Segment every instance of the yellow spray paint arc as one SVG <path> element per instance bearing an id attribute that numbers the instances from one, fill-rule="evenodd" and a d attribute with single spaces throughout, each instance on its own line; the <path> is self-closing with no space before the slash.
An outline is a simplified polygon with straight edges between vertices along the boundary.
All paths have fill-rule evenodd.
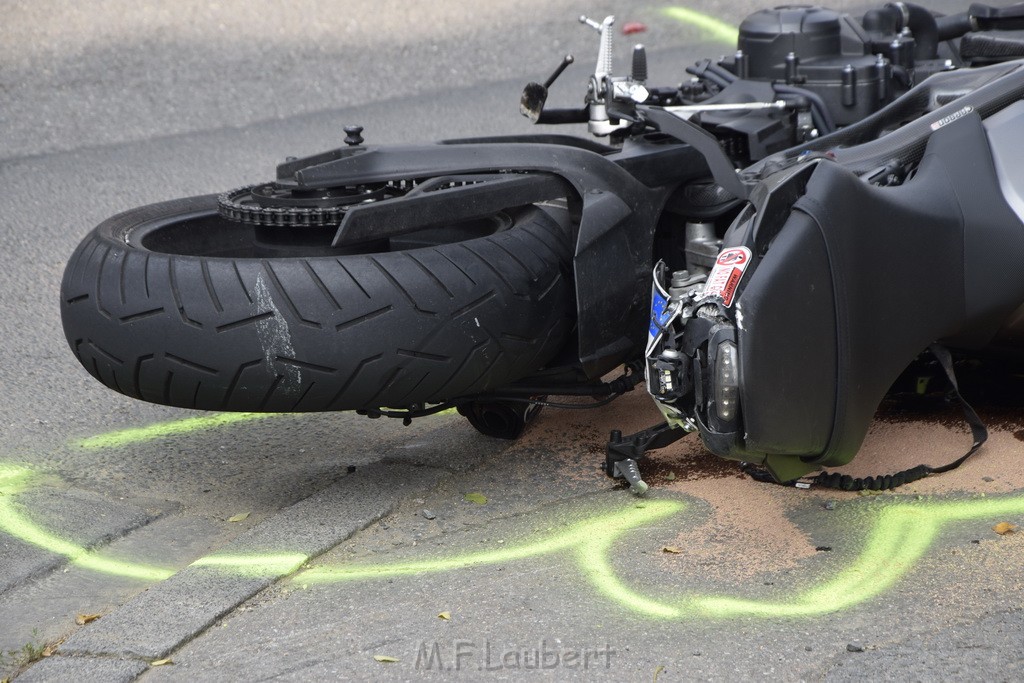
<path id="1" fill-rule="evenodd" d="M 284 415 L 280 413 L 220 413 L 215 415 L 190 418 L 153 424 L 143 427 L 125 429 L 81 439 L 76 443 L 81 447 L 91 450 L 116 448 L 166 437 L 193 433 L 212 429 L 231 424 L 251 421 Z"/>
<path id="2" fill-rule="evenodd" d="M 214 415 L 189 418 L 152 424 L 143 427 L 123 429 L 81 439 L 74 443 L 80 447 L 90 450 L 111 449 L 173 436 L 188 435 L 233 424 L 294 415 L 294 413 L 219 413 Z M 456 408 L 450 408 L 433 414 L 434 417 L 456 415 Z"/>
<path id="3" fill-rule="evenodd" d="M 738 33 L 736 28 L 720 20 L 708 15 L 683 6 L 673 6 L 661 9 L 665 16 L 700 30 L 707 38 L 733 46 L 737 45 Z"/>
<path id="4" fill-rule="evenodd" d="M 626 531 L 679 512 L 684 506 L 677 501 L 650 501 L 644 508 L 627 510 L 600 517 L 534 544 L 440 560 L 355 567 L 321 567 L 302 573 L 294 580 L 309 583 L 388 577 L 444 571 L 505 562 L 571 548 L 575 550 L 580 571 L 602 595 L 639 614 L 655 618 L 810 617 L 840 610 L 866 601 L 889 589 L 913 567 L 929 549 L 943 526 L 950 522 L 1024 514 L 1024 496 L 1008 498 L 926 503 L 897 503 L 882 509 L 869 533 L 864 550 L 854 562 L 831 579 L 780 602 L 710 595 L 693 594 L 674 599 L 648 597 L 629 587 L 619 576 L 609 559 L 614 545 Z"/>
<path id="5" fill-rule="evenodd" d="M 30 469 L 10 464 L 0 464 L 0 528 L 9 535 L 58 555 L 63 555 L 73 564 L 96 572 L 152 582 L 169 578 L 174 571 L 137 562 L 128 562 L 105 558 L 83 547 L 60 538 L 37 525 L 22 514 L 12 499 L 12 495 L 24 489 L 31 481 L 32 473 Z"/>
<path id="6" fill-rule="evenodd" d="M 307 583 L 319 583 L 360 579 L 368 579 L 441 572 L 486 565 L 507 563 L 578 548 L 594 538 L 606 538 L 613 541 L 629 530 L 669 516 L 682 510 L 684 506 L 680 501 L 656 501 L 601 515 L 572 526 L 563 531 L 547 535 L 538 540 L 497 550 L 486 551 L 440 559 L 367 566 L 327 566 L 309 570 L 297 577 L 296 581 Z"/>
<path id="7" fill-rule="evenodd" d="M 306 584 L 379 579 L 469 569 L 481 566 L 509 563 L 562 552 L 573 552 L 579 571 L 601 595 L 638 614 L 652 618 L 809 617 L 840 610 L 864 602 L 884 592 L 905 576 L 929 549 L 943 527 L 950 522 L 973 519 L 993 519 L 1024 514 L 1024 496 L 926 503 L 895 503 L 884 507 L 878 514 L 857 560 L 833 577 L 782 602 L 694 593 L 673 598 L 647 596 L 630 587 L 619 575 L 610 560 L 614 547 L 627 532 L 681 513 L 686 504 L 673 500 L 654 500 L 597 516 L 532 541 L 504 548 L 437 559 L 369 565 L 322 566 L 301 572 L 292 580 Z M 31 482 L 32 472 L 20 466 L 0 464 L 0 529 L 12 537 L 66 557 L 74 565 L 97 572 L 151 582 L 169 578 L 175 570 L 146 564 L 109 559 L 51 534 L 28 519 L 12 500 L 12 494 L 24 489 Z M 306 554 L 285 552 L 276 554 L 234 555 L 216 554 L 199 559 L 191 565 L 241 576 L 284 576 L 297 571 L 309 558 Z"/>

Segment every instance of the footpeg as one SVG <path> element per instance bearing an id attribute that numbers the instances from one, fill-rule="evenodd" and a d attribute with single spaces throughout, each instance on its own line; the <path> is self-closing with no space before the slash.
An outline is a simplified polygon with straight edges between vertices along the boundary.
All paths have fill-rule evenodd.
<path id="1" fill-rule="evenodd" d="M 649 487 L 642 479 L 636 461 L 630 458 L 614 462 L 612 476 L 616 478 L 622 477 L 626 479 L 630 486 L 630 491 L 634 494 L 639 496 L 645 494 Z"/>
<path id="2" fill-rule="evenodd" d="M 650 487 L 641 479 L 637 461 L 645 457 L 647 451 L 664 447 L 684 437 L 690 432 L 686 429 L 664 422 L 626 437 L 618 430 L 612 430 L 606 448 L 605 470 L 607 475 L 614 478 L 624 478 L 629 482 L 631 491 L 638 496 L 644 494 Z"/>

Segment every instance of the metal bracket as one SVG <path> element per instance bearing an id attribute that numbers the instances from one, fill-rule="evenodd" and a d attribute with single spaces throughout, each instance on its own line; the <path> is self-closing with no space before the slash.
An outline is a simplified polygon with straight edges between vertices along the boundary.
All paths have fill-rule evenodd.
<path id="1" fill-rule="evenodd" d="M 665 422 L 624 437 L 620 430 L 612 430 L 606 448 L 606 459 L 605 466 L 606 474 L 614 478 L 624 477 L 629 483 L 631 491 L 637 495 L 642 495 L 649 487 L 640 477 L 637 461 L 645 457 L 647 451 L 665 447 L 686 436 L 690 432 Z"/>

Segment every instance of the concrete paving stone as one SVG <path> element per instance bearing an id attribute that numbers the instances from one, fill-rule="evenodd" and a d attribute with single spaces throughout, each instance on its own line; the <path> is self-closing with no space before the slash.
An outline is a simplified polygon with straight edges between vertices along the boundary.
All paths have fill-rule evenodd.
<path id="1" fill-rule="evenodd" d="M 51 535 L 84 548 L 92 548 L 124 535 L 130 531 L 148 523 L 160 514 L 161 510 L 148 511 L 128 503 L 110 500 L 87 491 L 47 488 L 34 489 L 12 496 L 15 512 L 33 527 L 37 525 Z M 4 569 L 0 576 L 0 595 L 25 581 L 44 574 L 66 563 L 67 557 L 4 534 L 0 534 L 0 555 L 4 562 Z"/>
<path id="2" fill-rule="evenodd" d="M 246 571 L 193 565 L 136 597 L 122 608 L 73 635 L 60 648 L 61 654 L 98 654 L 161 658 L 207 628 L 220 617 L 277 580 L 278 574 L 261 574 L 258 570 Z M 212 558 L 257 557 L 285 554 L 318 555 L 391 512 L 405 496 L 435 484 L 448 473 L 439 469 L 380 463 L 363 468 L 328 488 L 290 507 L 221 548 Z M 283 573 L 296 569 L 296 565 L 281 569 Z"/>
<path id="3" fill-rule="evenodd" d="M 16 651 L 26 643 L 52 643 L 61 641 L 80 628 L 75 622 L 77 614 L 108 614 L 146 588 L 146 581 L 111 573 L 98 572 L 93 569 L 70 565 L 64 569 L 21 584 L 0 595 L 0 614 L 4 617 L 0 631 L 0 652 Z M 181 567 L 209 552 L 210 547 L 226 541 L 224 526 L 203 518 L 186 515 L 170 515 L 154 521 L 103 548 L 103 556 L 110 559 L 170 569 Z M 11 672 L 0 664 L 0 679 Z"/>
<path id="4" fill-rule="evenodd" d="M 40 683 L 74 681 L 78 683 L 128 683 L 134 680 L 150 666 L 147 662 L 136 659 L 79 656 L 73 657 L 56 655 L 42 660 L 32 666 L 16 679 L 23 683 Z"/>

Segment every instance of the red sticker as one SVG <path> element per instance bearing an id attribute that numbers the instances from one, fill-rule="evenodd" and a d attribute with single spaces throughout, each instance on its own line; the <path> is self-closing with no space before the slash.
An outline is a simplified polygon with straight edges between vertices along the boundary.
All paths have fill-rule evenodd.
<path id="1" fill-rule="evenodd" d="M 733 302 L 740 282 L 751 258 L 751 251 L 745 247 L 733 247 L 720 252 L 715 265 L 708 277 L 703 294 L 704 297 L 715 296 L 720 297 L 726 307 L 730 307 Z"/>

